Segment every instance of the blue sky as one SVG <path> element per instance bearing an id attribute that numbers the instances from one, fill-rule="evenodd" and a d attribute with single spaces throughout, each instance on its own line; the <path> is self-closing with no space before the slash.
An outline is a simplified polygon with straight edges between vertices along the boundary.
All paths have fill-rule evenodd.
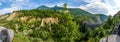
<path id="1" fill-rule="evenodd" d="M 109 15 L 113 15 L 119 11 L 120 9 L 120 1 L 118 0 L 0 0 L 0 14 L 2 14 L 14 11 L 18 10 L 29 9 L 33 9 L 38 7 L 42 5 L 45 5 L 51 7 L 56 6 L 54 5 L 62 6 L 64 2 L 65 3 L 66 2 L 67 3 L 69 8 L 79 8 L 94 14 L 102 14 Z"/>

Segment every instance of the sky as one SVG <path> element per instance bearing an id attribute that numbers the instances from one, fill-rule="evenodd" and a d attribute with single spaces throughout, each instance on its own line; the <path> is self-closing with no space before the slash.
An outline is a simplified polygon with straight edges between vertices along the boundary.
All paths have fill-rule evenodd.
<path id="1" fill-rule="evenodd" d="M 99 14 L 112 15 L 112 16 L 116 14 L 120 9 L 120 0 L 0 0 L 0 14 L 10 13 L 11 12 L 19 10 L 24 10 L 28 9 L 26 10 L 33 9 L 34 9 L 42 5 L 49 6 L 47 7 L 52 7 L 56 5 L 62 7 L 64 3 L 67 3 L 69 9 L 70 8 L 79 8 L 94 14 Z"/>

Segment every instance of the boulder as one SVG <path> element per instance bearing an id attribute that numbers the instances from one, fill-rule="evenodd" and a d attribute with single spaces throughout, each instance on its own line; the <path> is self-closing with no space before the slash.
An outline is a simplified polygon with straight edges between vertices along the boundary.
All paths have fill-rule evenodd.
<path id="1" fill-rule="evenodd" d="M 120 23 L 117 23 L 113 29 L 111 35 L 110 35 L 107 37 L 101 39 L 100 42 L 120 42 Z"/>
<path id="2" fill-rule="evenodd" d="M 116 35 L 108 35 L 110 36 L 100 39 L 100 42 L 120 42 L 120 36 Z"/>
<path id="3" fill-rule="evenodd" d="M 107 38 L 103 38 L 99 40 L 101 41 L 99 42 L 106 42 Z"/>
<path id="4" fill-rule="evenodd" d="M 7 29 L 4 27 L 0 26 L 0 42 L 12 42 L 14 35 L 14 33 L 12 29 Z"/>

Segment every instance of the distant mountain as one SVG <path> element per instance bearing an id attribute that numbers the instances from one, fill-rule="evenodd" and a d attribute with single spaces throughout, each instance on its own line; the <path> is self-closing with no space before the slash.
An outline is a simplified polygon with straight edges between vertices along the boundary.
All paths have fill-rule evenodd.
<path id="1" fill-rule="evenodd" d="M 50 8 L 43 5 L 37 8 L 44 10 L 49 10 Z"/>
<path id="2" fill-rule="evenodd" d="M 83 10 L 79 8 L 68 8 L 68 9 L 71 13 L 72 15 L 76 17 L 77 16 L 87 16 L 91 18 L 92 18 L 95 23 L 97 22 L 102 23 L 106 21 L 108 17 L 109 16 L 107 16 L 103 14 L 93 14 Z M 50 7 L 44 6 L 40 6 L 36 9 L 43 10 L 58 10 L 58 11 L 63 9 L 63 8 L 58 6 Z"/>
<path id="3" fill-rule="evenodd" d="M 92 14 L 88 12 L 78 8 L 68 8 L 68 9 L 71 13 L 71 14 L 76 16 L 83 15 L 90 15 Z M 45 6 L 41 6 L 36 9 L 44 10 L 42 9 L 47 10 L 62 10 L 63 8 L 58 6 L 50 7 Z"/>
<path id="4" fill-rule="evenodd" d="M 103 14 L 96 14 L 96 16 L 98 16 L 102 22 L 108 21 L 107 20 L 108 18 L 109 17 Z"/>

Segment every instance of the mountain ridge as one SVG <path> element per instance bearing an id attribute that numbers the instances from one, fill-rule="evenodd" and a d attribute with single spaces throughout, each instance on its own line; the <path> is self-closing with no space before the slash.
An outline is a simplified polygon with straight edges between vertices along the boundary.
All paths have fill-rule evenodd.
<path id="1" fill-rule="evenodd" d="M 79 8 L 67 8 L 68 11 L 69 9 L 69 13 L 70 11 L 72 15 L 76 17 L 77 16 L 88 16 L 92 18 L 97 17 L 99 18 L 102 23 L 106 21 L 108 17 L 109 16 L 107 16 L 103 14 L 93 14 Z M 53 7 L 49 7 L 42 5 L 43 6 L 39 6 L 39 7 L 35 9 L 44 10 L 55 10 L 59 11 L 63 9 L 63 7 L 61 7 L 57 6 L 57 5 Z"/>
<path id="2" fill-rule="evenodd" d="M 86 14 L 90 15 L 92 14 L 88 12 L 78 8 L 67 8 L 67 11 L 68 9 L 71 13 L 72 14 L 77 16 L 77 13 L 84 15 L 88 15 Z M 53 7 L 49 7 L 42 5 L 43 6 L 39 6 L 39 7 L 35 9 L 46 10 L 62 10 L 64 8 L 57 6 L 57 5 Z M 75 13 L 72 12 L 76 11 L 75 12 Z M 83 13 L 82 14 L 82 12 L 83 12 Z"/>

